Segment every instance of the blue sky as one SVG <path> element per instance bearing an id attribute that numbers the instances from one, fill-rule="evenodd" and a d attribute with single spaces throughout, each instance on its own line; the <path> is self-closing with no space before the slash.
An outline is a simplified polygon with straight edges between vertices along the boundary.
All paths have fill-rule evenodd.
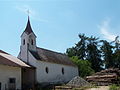
<path id="1" fill-rule="evenodd" d="M 66 49 L 72 47 L 76 43 L 77 43 L 79 39 L 78 36 L 79 33 L 85 33 L 87 37 L 88 36 L 94 35 L 92 36 L 100 37 L 100 39 L 105 39 L 110 41 L 114 41 L 115 36 L 120 35 L 120 0 L 0 0 L 0 49 L 1 49 L 15 56 L 17 56 L 19 52 L 20 46 L 20 36 L 24 30 L 26 26 L 27 20 L 27 15 L 28 17 L 27 10 L 31 11 L 30 12 L 30 17 L 31 25 L 37 37 L 37 46 L 55 51 L 65 53 Z"/>

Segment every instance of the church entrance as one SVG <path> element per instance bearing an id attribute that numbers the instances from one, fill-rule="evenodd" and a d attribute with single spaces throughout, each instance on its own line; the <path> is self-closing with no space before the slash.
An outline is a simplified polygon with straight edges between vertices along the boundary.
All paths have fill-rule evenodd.
<path id="1" fill-rule="evenodd" d="M 36 77 L 35 72 L 36 69 L 34 67 L 32 68 L 22 68 L 22 90 L 31 90 L 29 89 L 34 90 L 35 86 L 34 88 L 36 80 L 35 77 L 36 79 L 35 75 Z"/>

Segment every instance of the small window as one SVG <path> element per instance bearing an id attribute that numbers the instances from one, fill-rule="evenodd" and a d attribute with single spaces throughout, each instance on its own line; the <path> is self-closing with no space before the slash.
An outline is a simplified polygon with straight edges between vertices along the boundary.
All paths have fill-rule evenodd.
<path id="1" fill-rule="evenodd" d="M 49 70 L 47 66 L 45 69 L 45 70 L 48 75 Z"/>
<path id="2" fill-rule="evenodd" d="M 33 45 L 33 40 L 31 40 L 31 45 Z"/>
<path id="3" fill-rule="evenodd" d="M 25 38 L 23 41 L 23 45 L 25 45 Z"/>
<path id="4" fill-rule="evenodd" d="M 62 68 L 62 73 L 64 76 L 64 68 Z"/>
<path id="5" fill-rule="evenodd" d="M 15 78 L 9 78 L 9 83 L 15 83 Z"/>

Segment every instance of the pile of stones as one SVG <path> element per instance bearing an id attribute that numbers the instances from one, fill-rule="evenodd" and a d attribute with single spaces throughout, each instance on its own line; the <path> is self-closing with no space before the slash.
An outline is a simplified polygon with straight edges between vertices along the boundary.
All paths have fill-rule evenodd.
<path id="1" fill-rule="evenodd" d="M 76 87 L 89 86 L 90 86 L 90 83 L 85 80 L 82 78 L 78 76 L 75 77 L 70 81 L 66 84 L 67 86 Z"/>

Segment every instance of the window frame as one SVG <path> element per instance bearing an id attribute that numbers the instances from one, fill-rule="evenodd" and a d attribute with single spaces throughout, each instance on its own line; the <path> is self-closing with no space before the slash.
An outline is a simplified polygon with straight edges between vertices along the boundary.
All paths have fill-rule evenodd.
<path id="1" fill-rule="evenodd" d="M 62 75 L 66 74 L 65 73 L 65 71 L 63 67 L 62 66 L 62 70 L 60 71 L 62 71 Z"/>
<path id="2" fill-rule="evenodd" d="M 31 45 L 34 45 L 34 42 L 32 38 L 31 41 Z"/>
<path id="3" fill-rule="evenodd" d="M 25 39 L 23 39 L 23 45 L 25 45 Z"/>
<path id="4" fill-rule="evenodd" d="M 45 70 L 48 75 L 49 72 L 49 68 L 47 67 L 46 66 Z"/>
<path id="5" fill-rule="evenodd" d="M 16 78 L 9 78 L 9 83 L 11 84 L 15 84 L 16 82 Z"/>

